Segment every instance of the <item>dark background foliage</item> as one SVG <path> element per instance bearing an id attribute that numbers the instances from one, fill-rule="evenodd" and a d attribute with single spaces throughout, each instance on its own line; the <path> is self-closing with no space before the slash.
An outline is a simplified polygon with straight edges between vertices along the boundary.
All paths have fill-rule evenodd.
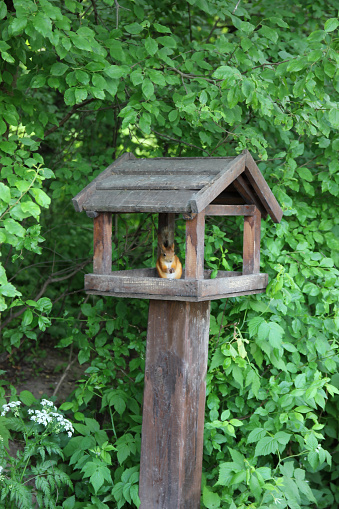
<path id="1" fill-rule="evenodd" d="M 285 212 L 281 224 L 263 221 L 261 270 L 271 277 L 267 294 L 213 302 L 206 414 L 202 507 L 209 508 L 336 508 L 339 502 L 338 478 L 338 285 L 339 239 L 338 201 L 339 187 L 339 121 L 338 22 L 336 2 L 246 1 L 191 0 L 187 2 L 91 0 L 0 0 L 1 57 L 0 110 L 0 250 L 1 356 L 12 362 L 39 346 L 46 337 L 53 346 L 64 349 L 69 361 L 90 364 L 70 401 L 63 404 L 78 433 L 65 447 L 65 467 L 72 471 L 75 492 L 62 507 L 136 507 L 145 341 L 148 303 L 143 301 L 86 297 L 83 291 L 83 274 L 91 271 L 92 220 L 73 211 L 71 198 L 122 153 L 130 151 L 138 157 L 175 156 L 231 156 L 249 148 Z M 115 215 L 113 269 L 155 265 L 157 218 L 151 215 Z M 240 224 L 237 220 L 210 219 L 207 225 L 205 266 L 231 270 L 239 268 L 242 250 Z M 176 233 L 177 250 L 184 262 L 184 223 L 178 217 Z M 100 458 L 96 464 L 89 450 L 97 446 Z M 1 388 L 2 402 L 7 391 Z"/>

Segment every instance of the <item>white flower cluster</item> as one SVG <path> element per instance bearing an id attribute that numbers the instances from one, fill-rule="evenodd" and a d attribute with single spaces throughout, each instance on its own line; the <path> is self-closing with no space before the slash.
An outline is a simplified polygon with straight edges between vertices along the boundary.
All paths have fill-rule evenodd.
<path id="1" fill-rule="evenodd" d="M 15 414 L 17 410 L 21 403 L 20 401 L 15 401 L 7 404 L 4 404 L 2 407 L 3 411 L 1 412 L 1 416 L 7 415 L 6 414 L 6 413 L 13 409 L 13 410 Z"/>
<path id="2" fill-rule="evenodd" d="M 57 410 L 57 409 L 52 402 L 44 399 L 40 402 L 43 408 L 42 410 L 28 410 L 28 412 L 31 416 L 30 419 L 38 424 L 43 424 L 46 428 L 49 427 L 51 432 L 57 433 L 57 434 L 65 430 L 70 438 L 74 432 L 74 429 L 71 422 L 63 417 L 64 416 L 53 410 Z"/>

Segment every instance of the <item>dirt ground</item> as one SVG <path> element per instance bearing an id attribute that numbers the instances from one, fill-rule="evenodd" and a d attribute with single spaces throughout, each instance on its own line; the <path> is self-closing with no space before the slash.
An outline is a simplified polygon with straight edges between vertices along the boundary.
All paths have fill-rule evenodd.
<path id="1" fill-rule="evenodd" d="M 66 369 L 68 362 L 68 357 L 65 351 L 51 348 L 44 346 L 42 355 L 38 359 L 32 355 L 27 355 L 14 365 L 7 359 L 0 359 L 0 369 L 7 372 L 0 377 L 15 387 L 18 393 L 24 390 L 28 390 L 38 399 L 43 397 L 48 398 L 52 396 L 58 384 Z M 77 380 L 82 377 L 87 366 L 80 366 L 76 361 L 66 375 L 56 394 L 57 398 L 56 402 L 58 406 L 63 403 L 75 388 Z"/>

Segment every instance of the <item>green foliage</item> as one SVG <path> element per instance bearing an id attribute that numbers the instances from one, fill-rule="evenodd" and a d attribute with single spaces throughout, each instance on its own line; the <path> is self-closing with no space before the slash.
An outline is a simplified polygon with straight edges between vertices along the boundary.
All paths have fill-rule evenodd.
<path id="1" fill-rule="evenodd" d="M 202 505 L 207 508 L 243 509 L 306 508 L 335 509 L 339 504 L 338 477 L 338 305 L 339 223 L 336 205 L 339 193 L 339 128 L 338 20 L 336 3 L 317 0 L 308 6 L 287 1 L 232 2 L 191 0 L 187 3 L 123 1 L 119 10 L 114 0 L 35 0 L 0 1 L 1 56 L 0 169 L 0 300 L 2 348 L 14 357 L 19 350 L 34 351 L 47 329 L 53 343 L 89 366 L 64 410 L 74 412 L 78 436 L 72 438 L 62 452 L 74 470 L 75 494 L 64 492 L 63 508 L 137 507 L 137 490 L 147 302 L 82 297 L 83 272 L 91 272 L 92 220 L 74 212 L 69 200 L 122 152 L 132 151 L 137 157 L 188 156 L 229 156 L 249 148 L 285 213 L 279 226 L 267 219 L 262 222 L 261 270 L 269 274 L 270 282 L 265 295 L 212 302 L 210 358 L 208 375 Z M 154 267 L 156 248 L 156 217 L 134 214 L 114 218 L 113 268 Z M 240 220 L 208 218 L 205 261 L 214 277 L 219 269 L 241 270 L 242 236 Z M 184 262 L 183 221 L 176 221 L 176 248 Z M 28 496 L 20 483 L 9 494 L 14 505 Z M 48 490 L 56 490 L 41 480 L 38 503 L 43 504 Z M 42 458 L 41 469 L 49 460 Z"/>

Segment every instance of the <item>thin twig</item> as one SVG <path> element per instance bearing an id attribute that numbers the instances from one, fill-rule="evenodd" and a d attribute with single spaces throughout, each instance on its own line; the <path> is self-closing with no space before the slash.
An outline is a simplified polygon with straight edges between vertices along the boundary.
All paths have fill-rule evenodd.
<path id="1" fill-rule="evenodd" d="M 91 0 L 92 6 L 93 6 L 95 21 L 95 22 L 98 26 L 98 14 L 96 5 L 95 0 Z"/>
<path id="2" fill-rule="evenodd" d="M 47 278 L 40 290 L 33 300 L 38 301 L 44 293 L 49 285 L 56 282 L 60 282 L 70 278 L 77 274 L 81 270 L 89 263 L 91 262 L 92 258 L 90 258 L 80 264 L 78 264 L 74 270 L 65 276 L 54 278 L 51 275 Z M 12 320 L 21 316 L 28 307 L 29 306 L 24 306 L 23 308 L 9 316 L 0 326 L 0 330 L 6 327 Z M 54 274 L 54 275 L 61 274 L 66 272 L 71 269 L 64 269 Z"/>
<path id="3" fill-rule="evenodd" d="M 58 125 L 51 128 L 44 133 L 44 138 L 45 138 L 54 132 L 67 122 L 72 115 L 79 109 L 93 101 L 94 101 L 94 98 L 90 98 L 76 105 L 74 105 L 70 111 L 64 117 L 59 123 Z M 37 141 L 42 141 L 39 137 Z"/>
<path id="4" fill-rule="evenodd" d="M 77 359 L 76 355 L 68 364 L 58 383 L 53 392 L 53 396 L 57 396 L 56 395 L 60 388 L 63 382 L 66 377 L 68 372 Z"/>
<path id="5" fill-rule="evenodd" d="M 232 12 L 233 15 L 236 11 L 239 5 L 241 0 L 238 0 L 238 1 L 233 11 Z"/>
<path id="6" fill-rule="evenodd" d="M 120 5 L 117 0 L 114 0 L 116 8 L 116 29 L 118 29 L 119 25 L 119 9 L 127 10 L 129 11 L 131 10 L 127 8 Z"/>
<path id="7" fill-rule="evenodd" d="M 178 139 L 172 137 L 156 131 L 155 130 L 151 128 L 151 131 L 155 134 L 157 135 L 173 141 L 177 143 L 192 147 L 207 153 L 210 156 L 209 152 L 207 150 L 197 146 L 193 144 L 188 143 L 182 140 Z"/>
<path id="8" fill-rule="evenodd" d="M 192 34 L 192 29 L 191 14 L 190 5 L 188 1 L 187 4 L 188 9 L 189 25 L 189 31 L 190 37 L 190 41 L 191 43 L 193 39 Z"/>

